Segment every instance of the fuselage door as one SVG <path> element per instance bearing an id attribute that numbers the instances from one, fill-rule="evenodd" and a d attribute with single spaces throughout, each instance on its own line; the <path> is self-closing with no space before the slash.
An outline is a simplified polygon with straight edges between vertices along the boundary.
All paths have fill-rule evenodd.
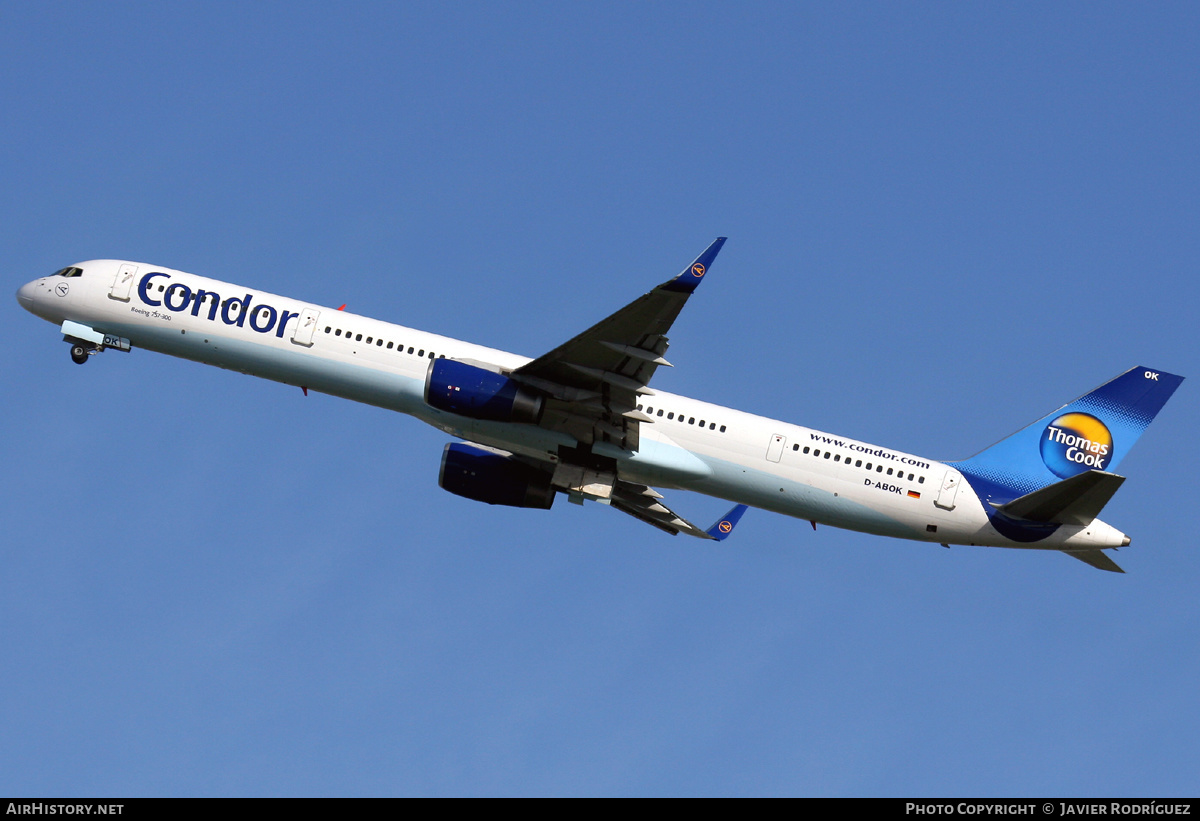
<path id="1" fill-rule="evenodd" d="M 127 263 L 120 266 L 115 276 L 110 289 L 109 297 L 113 299 L 124 301 L 129 301 L 131 288 L 133 282 L 136 277 L 138 269 L 137 265 Z"/>
<path id="2" fill-rule="evenodd" d="M 947 510 L 953 510 L 955 506 L 955 498 L 960 482 L 960 477 L 954 470 L 948 470 L 944 477 L 934 505 Z"/>
<path id="3" fill-rule="evenodd" d="M 773 462 L 779 462 L 786 442 L 786 437 L 779 434 L 773 434 L 770 440 L 766 454 L 766 458 Z"/>
<path id="4" fill-rule="evenodd" d="M 313 335 L 317 326 L 317 322 L 319 315 L 319 311 L 311 308 L 307 308 L 302 311 L 299 317 L 292 336 L 293 343 L 305 346 L 311 346 L 313 343 Z"/>

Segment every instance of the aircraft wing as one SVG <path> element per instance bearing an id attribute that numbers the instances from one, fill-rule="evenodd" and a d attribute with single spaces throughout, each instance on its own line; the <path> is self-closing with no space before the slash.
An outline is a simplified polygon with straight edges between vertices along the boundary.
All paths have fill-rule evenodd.
<path id="1" fill-rule="evenodd" d="M 518 506 L 550 508 L 557 490 L 563 493 L 582 505 L 585 493 L 551 482 L 528 481 L 529 474 L 558 474 L 562 467 L 541 459 L 475 443 L 449 443 L 444 448 L 439 483 L 445 490 L 494 504 L 514 504 Z M 743 504 L 738 504 L 706 530 L 689 521 L 669 508 L 660 493 L 647 485 L 618 479 L 604 488 L 603 493 L 590 498 L 602 499 L 604 503 L 672 535 L 684 534 L 703 539 L 722 541 L 729 536 L 748 508 Z M 466 476 L 479 478 L 488 491 L 494 491 L 499 484 L 508 489 L 516 488 L 515 502 L 507 490 L 503 492 L 505 499 L 500 501 L 493 492 L 485 496 L 464 495 L 461 479 Z M 516 476 L 508 469 L 496 473 L 497 462 L 520 463 L 526 472 Z M 583 471 L 578 478 L 582 488 L 586 489 L 587 475 L 599 480 L 598 474 L 576 466 L 567 469 Z M 541 487 L 542 491 L 530 493 L 530 487 Z M 547 487 L 551 490 L 547 497 L 544 492 Z"/>
<path id="2" fill-rule="evenodd" d="M 648 486 L 619 480 L 613 488 L 610 505 L 638 519 L 673 535 L 681 533 L 704 539 L 724 541 L 747 509 L 746 505 L 737 505 L 709 529 L 704 530 L 672 511 L 662 500 L 662 495 Z"/>
<path id="3" fill-rule="evenodd" d="M 727 239 L 720 236 L 677 277 L 661 285 L 570 340 L 509 374 L 512 379 L 549 395 L 539 425 L 568 433 L 584 446 L 603 441 L 634 452 L 639 446 L 638 424 L 651 419 L 636 410 L 638 394 L 651 392 L 646 387 L 659 366 L 670 364 L 662 357 L 668 346 L 667 332 Z"/>

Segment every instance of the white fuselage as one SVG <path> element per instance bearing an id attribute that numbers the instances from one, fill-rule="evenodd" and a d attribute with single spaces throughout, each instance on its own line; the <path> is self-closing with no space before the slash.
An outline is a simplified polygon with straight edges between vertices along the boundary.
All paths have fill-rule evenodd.
<path id="1" fill-rule="evenodd" d="M 17 296 L 24 308 L 53 323 L 73 322 L 132 345 L 406 413 L 465 440 L 544 460 L 556 459 L 559 448 L 577 445 L 569 436 L 533 425 L 479 421 L 434 409 L 423 400 L 429 360 L 437 357 L 484 362 L 509 371 L 527 363 L 527 357 L 170 269 L 116 260 L 97 260 L 77 264 L 84 274 L 73 278 L 46 277 L 23 286 Z M 828 525 L 870 533 L 928 542 L 1074 550 L 1122 546 L 1125 535 L 1098 520 L 1085 527 L 1060 526 L 1050 537 L 1034 543 L 1010 541 L 992 528 L 982 502 L 958 471 L 944 463 L 657 390 L 647 390 L 639 409 L 654 421 L 640 423 L 640 448 L 631 453 L 601 443 L 595 452 L 616 458 L 620 478 L 653 486 L 686 489 Z"/>

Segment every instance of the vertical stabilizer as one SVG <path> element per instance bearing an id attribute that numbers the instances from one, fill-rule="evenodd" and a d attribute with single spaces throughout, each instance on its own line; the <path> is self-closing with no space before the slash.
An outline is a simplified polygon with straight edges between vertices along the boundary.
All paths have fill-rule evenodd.
<path id="1" fill-rule="evenodd" d="M 1181 376 L 1137 366 L 967 460 L 951 464 L 968 478 L 981 498 L 1001 504 L 1089 471 L 1113 471 L 1183 380 Z"/>

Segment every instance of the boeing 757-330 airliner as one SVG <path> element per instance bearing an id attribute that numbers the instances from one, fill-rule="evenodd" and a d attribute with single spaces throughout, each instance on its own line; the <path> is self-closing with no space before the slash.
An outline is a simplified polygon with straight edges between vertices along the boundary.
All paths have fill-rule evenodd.
<path id="1" fill-rule="evenodd" d="M 75 362 L 82 364 L 103 350 L 152 350 L 410 414 L 460 440 L 445 445 L 438 483 L 451 493 L 491 504 L 548 509 L 560 492 L 573 501 L 597 500 L 671 534 L 724 540 L 748 506 L 859 532 L 937 543 L 1059 550 L 1101 569 L 1122 572 L 1103 550 L 1130 545 L 1130 538 L 1096 517 L 1125 479 L 1113 471 L 1183 379 L 1149 367 L 1135 367 L 967 460 L 942 462 L 653 389 L 649 382 L 665 360 L 670 326 L 705 277 L 725 240 L 720 237 L 679 274 L 562 345 L 534 359 L 170 269 L 117 259 L 81 262 L 19 288 L 20 306 L 60 327 Z M 701 528 L 672 511 L 655 487 L 690 490 L 732 501 L 737 506 L 710 528 Z"/>

